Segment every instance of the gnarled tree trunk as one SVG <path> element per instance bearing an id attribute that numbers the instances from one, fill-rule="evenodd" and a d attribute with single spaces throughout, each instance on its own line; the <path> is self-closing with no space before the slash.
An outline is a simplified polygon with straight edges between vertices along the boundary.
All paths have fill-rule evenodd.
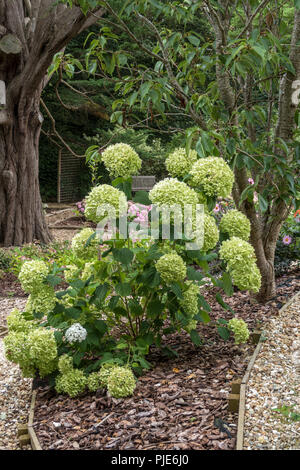
<path id="1" fill-rule="evenodd" d="M 69 41 L 96 21 L 103 14 L 103 10 L 99 8 L 85 16 L 78 7 L 69 8 L 65 5 L 55 5 L 54 0 L 0 0 L 0 164 L 0 244 L 7 246 L 20 244 L 37 240 L 47 243 L 51 238 L 44 216 L 39 188 L 38 172 L 39 154 L 39 139 L 42 121 L 42 116 L 39 109 L 41 93 L 48 81 L 47 70 L 51 63 L 54 55 L 65 48 Z"/>

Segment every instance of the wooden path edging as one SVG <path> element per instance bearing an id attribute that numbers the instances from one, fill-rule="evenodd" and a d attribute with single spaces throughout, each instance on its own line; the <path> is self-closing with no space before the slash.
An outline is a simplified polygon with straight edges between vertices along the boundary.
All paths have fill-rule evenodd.
<path id="1" fill-rule="evenodd" d="M 242 380 L 240 388 L 239 409 L 238 419 L 237 436 L 236 450 L 243 450 L 244 436 L 244 427 L 246 396 L 246 390 L 250 375 L 254 365 L 256 359 L 261 349 L 262 345 L 265 340 L 264 337 L 264 333 L 262 332 L 255 350 L 249 363 L 244 376 Z M 284 312 L 296 299 L 300 298 L 300 292 L 298 292 L 286 303 L 281 308 L 277 314 Z"/>

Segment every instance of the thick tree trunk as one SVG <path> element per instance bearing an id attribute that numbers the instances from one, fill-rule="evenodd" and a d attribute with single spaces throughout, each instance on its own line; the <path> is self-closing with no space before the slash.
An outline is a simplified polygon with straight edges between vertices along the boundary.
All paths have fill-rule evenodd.
<path id="1" fill-rule="evenodd" d="M 0 243 L 6 246 L 17 245 L 38 240 L 46 243 L 50 241 L 51 237 L 44 217 L 39 187 L 38 172 L 38 149 L 41 124 L 41 115 L 39 111 L 40 88 L 33 97 L 28 98 L 27 105 L 22 115 L 18 115 L 18 103 L 10 103 L 10 110 L 8 110 L 9 120 L 7 124 L 0 126 Z"/>
<path id="2" fill-rule="evenodd" d="M 39 109 L 41 93 L 48 80 L 47 71 L 55 53 L 63 50 L 70 41 L 81 32 L 96 22 L 99 17 L 104 13 L 104 9 L 98 8 L 84 15 L 78 7 L 69 8 L 52 0 L 0 0 L 0 51 L 0 217 L 0 243 L 6 246 L 17 245 L 38 240 L 47 243 L 51 238 L 44 217 L 39 189 L 38 170 L 38 148 L 42 117 Z"/>

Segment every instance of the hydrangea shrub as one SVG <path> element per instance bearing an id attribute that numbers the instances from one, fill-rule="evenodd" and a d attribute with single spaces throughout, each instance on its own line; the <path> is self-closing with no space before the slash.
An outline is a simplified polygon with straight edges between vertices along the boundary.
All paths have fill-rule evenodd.
<path id="1" fill-rule="evenodd" d="M 152 208 L 150 203 L 165 207 L 176 205 L 182 208 L 189 203 L 194 209 L 199 202 L 204 203 L 204 244 L 201 249 L 186 250 L 186 240 L 164 239 L 160 230 L 158 239 L 144 238 L 137 240 L 121 238 L 117 230 L 115 239 L 98 240 L 93 228 L 85 228 L 73 237 L 69 257 L 63 257 L 61 262 L 51 264 L 44 261 L 24 261 L 19 276 L 24 291 L 30 294 L 24 312 L 14 310 L 8 318 L 9 333 L 4 341 L 7 359 L 20 365 L 24 375 L 48 377 L 58 393 L 64 393 L 72 397 L 88 392 L 92 393 L 101 388 L 117 399 L 133 395 L 136 385 L 136 376 L 152 365 L 146 360 L 150 346 L 164 347 L 165 335 L 176 331 L 188 333 L 195 346 L 200 346 L 199 323 L 210 321 L 210 309 L 203 294 L 204 277 L 209 277 L 214 285 L 224 290 L 227 295 L 231 295 L 233 282 L 239 289 L 257 292 L 260 285 L 260 276 L 253 247 L 247 242 L 249 235 L 249 223 L 240 212 L 233 210 L 222 216 L 220 230 L 231 238 L 222 241 L 218 255 L 219 227 L 215 201 L 209 199 L 228 196 L 232 190 L 233 174 L 228 165 L 220 158 L 210 157 L 197 160 L 194 151 L 190 153 L 188 160 L 181 148 L 168 157 L 167 167 L 172 177 L 159 181 L 149 193 L 149 200 L 142 205 L 138 198 L 128 203 L 124 190 L 130 185 L 130 177 L 139 170 L 139 161 L 132 148 L 121 145 L 106 149 L 102 156 L 103 162 L 112 175 L 119 177 L 118 188 L 110 185 L 95 186 L 86 197 L 85 217 L 96 224 L 103 219 L 97 210 L 100 205 L 111 205 L 115 210 L 117 219 L 125 214 L 138 225 L 151 220 Z M 249 338 L 247 326 L 240 320 L 233 317 L 221 331 L 233 332 L 237 345 Z M 209 271 L 209 261 L 219 257 L 227 268 L 219 279 L 214 278 Z M 193 229 L 197 232 L 197 220 L 192 218 Z M 187 171 L 191 176 L 184 181 L 179 180 L 184 177 Z"/>

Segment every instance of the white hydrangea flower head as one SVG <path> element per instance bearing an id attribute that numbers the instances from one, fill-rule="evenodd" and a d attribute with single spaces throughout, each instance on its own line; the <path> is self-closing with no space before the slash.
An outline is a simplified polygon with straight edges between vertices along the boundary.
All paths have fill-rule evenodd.
<path id="1" fill-rule="evenodd" d="M 117 143 L 106 148 L 106 150 L 102 153 L 101 158 L 106 168 L 109 172 L 111 177 L 123 177 L 127 178 L 133 175 L 137 175 L 141 169 L 142 161 L 135 150 L 131 146 L 127 144 L 121 143 Z"/>
<path id="2" fill-rule="evenodd" d="M 79 323 L 74 323 L 72 326 L 67 329 L 65 333 L 65 337 L 68 343 L 72 344 L 76 342 L 80 343 L 81 342 L 85 340 L 87 336 L 87 330 Z"/>
<path id="3" fill-rule="evenodd" d="M 85 246 L 87 240 L 96 232 L 91 228 L 85 228 L 82 230 L 73 237 L 71 245 L 74 253 L 77 257 L 85 259 L 89 258 L 96 257 L 98 252 L 98 241 L 96 237 L 91 240 L 88 246 Z"/>
<path id="4" fill-rule="evenodd" d="M 117 218 L 127 213 L 127 199 L 124 192 L 110 185 L 104 184 L 103 185 L 95 186 L 90 192 L 86 198 L 85 215 L 87 219 L 92 221 L 96 223 L 100 222 L 104 216 L 111 215 L 109 212 L 105 214 L 98 212 L 98 208 L 103 207 L 103 208 L 111 206 L 115 209 L 116 216 Z"/>
<path id="5" fill-rule="evenodd" d="M 228 164 L 224 160 L 223 158 L 217 157 L 208 157 L 206 158 L 201 158 L 194 163 L 189 173 L 190 173 L 192 177 L 189 181 L 190 185 L 203 191 L 206 196 L 213 197 L 228 197 L 231 193 L 234 181 L 234 175 Z"/>
<path id="6" fill-rule="evenodd" d="M 149 193 L 149 198 L 154 205 L 165 207 L 169 207 L 176 204 L 180 205 L 183 208 L 185 204 L 192 204 L 194 207 L 198 202 L 198 196 L 195 190 L 191 188 L 185 183 L 180 181 L 175 178 L 165 178 L 165 179 L 157 183 Z"/>
<path id="7" fill-rule="evenodd" d="M 248 241 L 250 236 L 251 225 L 249 219 L 241 212 L 237 210 L 233 209 L 224 214 L 219 225 L 221 232 L 228 233 L 229 237 L 235 236 L 243 240 Z"/>
<path id="8" fill-rule="evenodd" d="M 177 148 L 168 156 L 165 162 L 166 168 L 169 174 L 173 177 L 177 177 L 181 178 L 188 174 L 193 164 L 197 159 L 197 152 L 194 150 L 190 150 L 189 154 L 187 155 L 185 148 Z"/>
<path id="9" fill-rule="evenodd" d="M 18 277 L 21 283 L 22 287 L 25 292 L 30 293 L 38 290 L 45 285 L 45 281 L 49 273 L 48 265 L 44 261 L 38 260 L 32 260 L 24 262 L 21 269 Z"/>

